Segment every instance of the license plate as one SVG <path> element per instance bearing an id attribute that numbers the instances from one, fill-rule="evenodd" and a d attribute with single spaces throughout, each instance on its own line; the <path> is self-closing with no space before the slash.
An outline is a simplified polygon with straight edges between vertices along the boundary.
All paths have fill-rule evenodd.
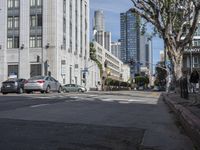
<path id="1" fill-rule="evenodd" d="M 5 86 L 8 87 L 12 87 L 9 85 Z"/>

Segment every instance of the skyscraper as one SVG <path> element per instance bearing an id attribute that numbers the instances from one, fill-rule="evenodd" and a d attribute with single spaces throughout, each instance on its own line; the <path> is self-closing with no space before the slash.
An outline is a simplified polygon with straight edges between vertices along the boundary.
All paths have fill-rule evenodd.
<path id="1" fill-rule="evenodd" d="M 111 51 L 111 32 L 104 32 L 104 48 L 108 50 L 109 51 Z"/>
<path id="2" fill-rule="evenodd" d="M 153 61 L 152 57 L 153 59 L 152 48 L 152 41 L 151 37 L 146 34 L 140 36 L 140 64 L 141 62 L 140 67 L 140 73 L 142 74 L 149 75 L 149 78 L 153 73 Z"/>
<path id="3" fill-rule="evenodd" d="M 94 28 L 93 26 L 94 34 L 94 40 L 106 49 L 106 50 L 111 51 L 111 32 L 105 32 L 104 20 L 104 16 L 103 11 L 98 10 L 94 12 Z"/>
<path id="4" fill-rule="evenodd" d="M 104 31 L 105 29 L 104 18 L 103 11 L 102 10 L 98 10 L 94 12 L 94 30 L 99 31 Z"/>
<path id="5" fill-rule="evenodd" d="M 111 45 L 111 53 L 118 58 L 121 59 L 121 48 L 120 50 L 121 46 L 121 42 L 119 41 L 117 42 L 112 42 Z"/>
<path id="6" fill-rule="evenodd" d="M 121 39 L 121 58 L 124 63 L 130 63 L 131 71 L 131 75 L 133 78 L 135 74 L 138 73 L 139 73 L 140 61 L 140 28 L 138 24 L 137 25 L 138 16 L 134 15 L 132 12 L 128 11 L 124 13 L 121 13 L 120 16 L 120 27 L 121 33 L 120 31 Z"/>

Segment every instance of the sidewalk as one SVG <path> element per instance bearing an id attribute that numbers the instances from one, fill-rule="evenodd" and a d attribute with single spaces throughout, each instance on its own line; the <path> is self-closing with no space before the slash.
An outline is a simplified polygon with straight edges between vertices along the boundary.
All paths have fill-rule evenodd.
<path id="1" fill-rule="evenodd" d="M 180 98 L 180 94 L 172 93 L 166 94 L 168 93 L 163 93 L 162 95 L 164 100 L 172 110 L 175 114 L 176 116 L 179 120 L 186 132 L 191 138 L 194 143 L 200 148 L 200 95 L 198 94 L 191 94 L 189 95 L 189 99 L 186 99 Z"/>

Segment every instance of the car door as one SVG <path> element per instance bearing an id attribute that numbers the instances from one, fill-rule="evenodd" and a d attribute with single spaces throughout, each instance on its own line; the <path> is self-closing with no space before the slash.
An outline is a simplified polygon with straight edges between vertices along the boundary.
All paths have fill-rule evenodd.
<path id="1" fill-rule="evenodd" d="M 55 80 L 51 77 L 48 78 L 50 78 L 51 90 L 56 91 L 56 84 Z"/>
<path id="2" fill-rule="evenodd" d="M 69 92 L 73 92 L 74 91 L 74 87 L 73 84 L 68 84 L 68 90 Z"/>
<path id="3" fill-rule="evenodd" d="M 53 81 L 55 86 L 55 90 L 57 91 L 59 89 L 60 85 L 60 84 L 55 78 L 51 77 Z"/>

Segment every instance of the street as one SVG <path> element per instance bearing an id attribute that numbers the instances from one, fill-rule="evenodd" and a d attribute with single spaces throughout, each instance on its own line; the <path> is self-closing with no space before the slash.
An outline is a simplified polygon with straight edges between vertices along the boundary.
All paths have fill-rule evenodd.
<path id="1" fill-rule="evenodd" d="M 71 93 L 29 94 L 24 94 L 20 95 L 16 94 L 0 95 L 0 149 L 9 150 L 23 150 L 27 149 L 36 150 L 120 150 L 135 150 L 139 149 L 144 150 L 192 150 L 193 146 L 191 141 L 177 125 L 177 121 L 166 105 L 162 100 L 160 93 L 154 92 L 119 91 L 118 91 L 116 92 L 99 92 L 77 93 Z"/>

